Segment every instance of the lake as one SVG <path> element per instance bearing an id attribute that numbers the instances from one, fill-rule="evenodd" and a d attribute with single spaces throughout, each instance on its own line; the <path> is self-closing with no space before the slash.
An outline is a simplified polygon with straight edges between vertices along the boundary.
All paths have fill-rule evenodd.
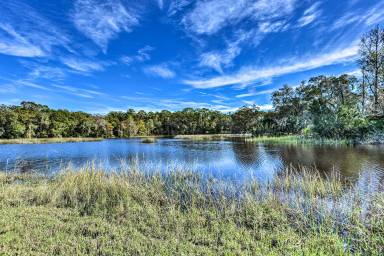
<path id="1" fill-rule="evenodd" d="M 241 139 L 213 141 L 196 141 L 184 139 L 158 139 L 156 143 L 148 144 L 141 143 L 141 139 L 113 139 L 94 142 L 61 143 L 47 144 L 20 144 L 0 145 L 0 171 L 35 171 L 49 174 L 53 174 L 70 164 L 76 168 L 92 163 L 108 171 L 117 169 L 124 165 L 136 164 L 148 171 L 165 171 L 174 168 L 181 169 L 185 168 L 197 170 L 204 173 L 208 173 L 220 178 L 233 180 L 241 182 L 253 178 L 263 181 L 267 181 L 290 166 L 315 167 L 324 174 L 330 175 L 333 171 L 341 174 L 342 178 L 376 187 L 383 183 L 384 173 L 384 146 L 341 146 L 297 145 L 282 145 L 246 142 Z"/>

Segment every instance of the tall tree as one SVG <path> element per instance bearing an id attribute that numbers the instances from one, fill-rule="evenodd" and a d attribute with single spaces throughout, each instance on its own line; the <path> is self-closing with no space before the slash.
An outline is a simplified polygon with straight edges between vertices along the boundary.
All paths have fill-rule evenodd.
<path id="1" fill-rule="evenodd" d="M 365 75 L 365 79 L 368 84 L 373 97 L 373 109 L 376 113 L 379 112 L 383 112 L 380 105 L 380 94 L 383 87 L 384 75 L 384 30 L 378 26 L 372 30 L 362 37 L 360 45 L 360 56 L 359 63 L 362 70 Z"/>

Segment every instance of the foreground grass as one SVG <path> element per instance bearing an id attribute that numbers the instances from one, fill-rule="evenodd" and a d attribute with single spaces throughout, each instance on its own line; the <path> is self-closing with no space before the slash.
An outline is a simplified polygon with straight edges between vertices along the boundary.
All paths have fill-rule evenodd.
<path id="1" fill-rule="evenodd" d="M 38 144 L 57 143 L 76 142 L 83 142 L 96 141 L 100 141 L 104 139 L 102 138 L 81 138 L 76 137 L 72 138 L 40 138 L 24 139 L 26 138 L 20 139 L 0 139 L 0 144 Z"/>
<path id="2" fill-rule="evenodd" d="M 262 136 L 258 137 L 246 138 L 246 141 L 251 142 L 262 142 L 266 143 L 287 144 L 302 144 L 323 145 L 342 145 L 353 144 L 353 142 L 348 140 L 338 140 L 322 138 L 306 138 L 302 136 L 298 135 L 286 135 L 282 136 Z"/>
<path id="3" fill-rule="evenodd" d="M 352 255 L 382 255 L 384 251 L 384 195 L 372 194 L 367 201 L 360 192 L 352 187 L 343 187 L 337 177 L 331 177 L 325 180 L 318 175 L 305 172 L 299 175 L 293 173 L 280 176 L 274 181 L 264 186 L 252 181 L 240 187 L 213 179 L 206 179 L 195 173 L 173 171 L 166 175 L 153 174 L 149 176 L 135 170 L 106 174 L 101 171 L 89 168 L 78 172 L 66 171 L 52 179 L 30 175 L 0 174 L 0 255 Z"/>

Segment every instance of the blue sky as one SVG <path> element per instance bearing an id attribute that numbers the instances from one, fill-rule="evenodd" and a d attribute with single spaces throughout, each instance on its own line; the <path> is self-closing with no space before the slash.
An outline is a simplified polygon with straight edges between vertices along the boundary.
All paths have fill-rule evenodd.
<path id="1" fill-rule="evenodd" d="M 75 0 L 41 1 L 37 0 L 2 0 L 0 4 L 0 104 L 17 104 L 23 100 L 31 100 L 57 108 L 64 108 L 102 114 L 114 110 L 125 110 L 129 108 L 149 110 L 177 110 L 187 107 L 205 107 L 227 112 L 247 104 L 257 104 L 262 109 L 271 109 L 270 93 L 285 84 L 296 85 L 301 81 L 320 74 L 335 75 L 357 72 L 356 61 L 360 36 L 384 20 L 384 1 L 370 0 L 308 1 L 302 0 Z"/>

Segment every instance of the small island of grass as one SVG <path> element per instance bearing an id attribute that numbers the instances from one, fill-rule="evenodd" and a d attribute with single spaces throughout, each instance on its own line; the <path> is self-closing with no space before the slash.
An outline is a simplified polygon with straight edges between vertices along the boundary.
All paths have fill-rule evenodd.
<path id="1" fill-rule="evenodd" d="M 145 144 L 150 144 L 155 143 L 157 142 L 157 138 L 153 137 L 146 137 L 142 139 L 141 142 Z"/>

